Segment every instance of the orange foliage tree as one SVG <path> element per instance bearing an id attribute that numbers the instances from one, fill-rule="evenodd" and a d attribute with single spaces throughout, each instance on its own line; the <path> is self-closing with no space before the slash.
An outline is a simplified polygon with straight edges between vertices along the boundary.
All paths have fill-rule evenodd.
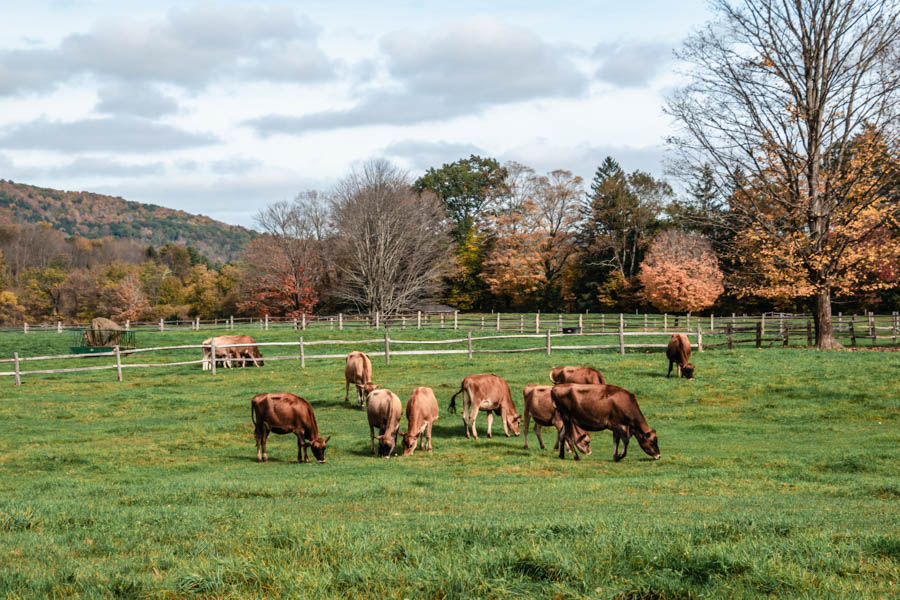
<path id="1" fill-rule="evenodd" d="M 239 310 L 258 316 L 266 314 L 291 318 L 296 318 L 305 313 L 310 313 L 319 299 L 313 283 L 306 274 L 304 267 L 292 264 L 284 253 L 273 247 L 273 240 L 268 236 L 262 236 L 251 241 L 244 256 L 245 266 L 243 270 L 242 287 L 243 299 L 237 303 Z"/>
<path id="2" fill-rule="evenodd" d="M 666 230 L 657 235 L 652 242 L 640 269 L 639 278 L 644 288 L 644 297 L 657 309 L 664 312 L 690 312 L 699 311 L 712 306 L 724 290 L 723 275 L 718 266 L 718 261 L 709 241 L 699 235 L 676 230 Z"/>

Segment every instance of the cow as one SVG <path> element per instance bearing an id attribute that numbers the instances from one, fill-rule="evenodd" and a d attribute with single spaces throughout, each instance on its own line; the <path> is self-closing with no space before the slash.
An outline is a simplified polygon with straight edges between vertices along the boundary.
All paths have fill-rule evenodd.
<path id="1" fill-rule="evenodd" d="M 201 342 L 203 346 L 202 351 L 203 355 L 202 370 L 211 370 L 211 346 L 214 341 L 216 345 L 216 361 L 226 368 L 232 368 L 231 356 L 235 353 L 231 353 L 232 348 L 224 348 L 220 347 L 227 342 L 222 342 L 220 337 L 206 339 Z"/>
<path id="2" fill-rule="evenodd" d="M 562 432 L 563 425 L 552 402 L 551 393 L 552 386 L 528 385 L 523 389 L 524 402 L 523 406 L 524 438 L 524 449 L 528 449 L 527 441 L 529 426 L 529 420 L 533 419 L 535 423 L 535 433 L 541 449 L 545 449 L 541 434 L 541 426 L 554 426 L 557 430 L 557 437 L 554 450 L 558 448 Z M 575 437 L 577 446 L 584 454 L 591 455 L 590 440 L 590 435 L 576 426 Z"/>
<path id="3" fill-rule="evenodd" d="M 406 415 L 408 423 L 407 432 L 401 432 L 403 447 L 403 455 L 408 456 L 413 454 L 417 446 L 421 444 L 427 451 L 432 452 L 431 440 L 433 423 L 439 418 L 438 404 L 432 389 L 428 387 L 416 387 L 411 394 L 406 407 Z M 423 433 L 425 440 L 422 444 Z"/>
<path id="4" fill-rule="evenodd" d="M 460 390 L 453 395 L 448 409 L 450 413 L 455 413 L 455 400 L 457 395 L 463 393 L 463 408 L 462 417 L 464 424 L 467 438 L 470 438 L 469 427 L 473 436 L 477 441 L 476 420 L 479 410 L 487 411 L 487 437 L 492 438 L 492 425 L 494 413 L 499 414 L 502 420 L 505 436 L 510 437 L 510 430 L 516 436 L 520 435 L 519 426 L 521 416 L 517 414 L 507 382 L 495 374 L 478 374 L 465 377 L 461 383 Z"/>
<path id="5" fill-rule="evenodd" d="M 372 366 L 371 361 L 365 353 L 357 351 L 352 351 L 346 356 L 345 377 L 346 382 L 345 393 L 345 402 L 349 402 L 349 388 L 351 383 L 355 384 L 357 391 L 359 407 L 363 405 L 369 392 L 380 386 L 372 384 Z"/>
<path id="6" fill-rule="evenodd" d="M 574 439 L 576 426 L 588 431 L 612 430 L 615 444 L 613 459 L 616 463 L 626 456 L 628 443 L 632 434 L 636 437 L 641 448 L 654 459 L 659 459 L 660 455 L 656 431 L 650 428 L 640 410 L 634 394 L 618 386 L 606 385 L 563 384 L 552 387 L 551 398 L 564 425 L 563 442 Z M 575 460 L 579 460 L 578 451 L 566 443 L 561 443 L 559 458 L 564 459 L 567 446 L 571 449 Z M 624 441 L 623 452 L 619 454 L 619 442 Z"/>
<path id="7" fill-rule="evenodd" d="M 266 462 L 268 458 L 266 451 L 266 444 L 269 433 L 284 434 L 295 433 L 298 441 L 298 462 L 309 463 L 307 449 L 311 448 L 315 458 L 320 464 L 325 462 L 326 444 L 331 436 L 321 439 L 312 406 L 304 399 L 291 393 L 264 393 L 254 397 L 251 402 L 251 418 L 255 428 L 258 462 Z"/>
<path id="8" fill-rule="evenodd" d="M 583 367 L 563 366 L 554 368 L 550 372 L 550 379 L 553 384 L 571 383 L 594 384 L 607 384 L 601 372 L 591 367 Z"/>
<path id="9" fill-rule="evenodd" d="M 689 379 L 693 379 L 695 366 L 689 362 L 691 354 L 691 345 L 689 340 L 685 334 L 681 333 L 675 333 L 671 337 L 667 347 L 666 353 L 669 363 L 667 378 L 671 375 L 673 364 L 677 365 L 676 375 Z"/>
<path id="10" fill-rule="evenodd" d="M 402 415 L 402 405 L 400 400 L 394 393 L 387 389 L 379 389 L 368 392 L 366 399 L 366 407 L 369 426 L 372 453 L 376 454 L 374 439 L 379 439 L 379 446 L 378 455 L 388 458 L 393 452 L 395 448 Z M 377 427 L 380 435 L 375 436 L 374 431 Z"/>

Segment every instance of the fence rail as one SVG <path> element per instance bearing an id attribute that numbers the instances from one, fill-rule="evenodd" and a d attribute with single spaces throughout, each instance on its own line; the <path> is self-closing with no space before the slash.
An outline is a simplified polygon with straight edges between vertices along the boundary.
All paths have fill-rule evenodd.
<path id="1" fill-rule="evenodd" d="M 346 354 L 307 354 L 305 349 L 318 346 L 361 345 L 383 344 L 383 356 L 388 364 L 392 356 L 467 354 L 470 359 L 477 354 L 500 354 L 544 351 L 549 357 L 553 351 L 592 350 L 616 350 L 623 355 L 627 349 L 657 349 L 666 347 L 666 343 L 625 343 L 629 337 L 669 337 L 674 330 L 665 326 L 668 315 L 662 315 L 664 328 L 650 331 L 649 326 L 627 331 L 628 319 L 620 314 L 614 331 L 586 332 L 584 315 L 578 315 L 580 326 L 576 332 L 564 333 L 548 328 L 542 333 L 529 333 L 473 336 L 470 328 L 465 338 L 438 340 L 407 340 L 391 338 L 388 331 L 380 338 L 357 340 L 324 340 L 304 341 L 302 335 L 298 341 L 256 342 L 256 347 L 297 347 L 300 354 L 264 357 L 267 361 L 299 360 L 301 368 L 305 368 L 306 360 L 343 359 Z M 156 368 L 197 365 L 209 366 L 212 375 L 216 375 L 217 360 L 202 359 L 167 362 L 123 363 L 122 358 L 136 354 L 182 350 L 207 350 L 210 356 L 218 349 L 246 346 L 248 344 L 188 344 L 123 350 L 118 347 L 104 353 L 20 357 L 18 352 L 13 352 L 13 357 L 0 359 L 0 363 L 13 363 L 13 370 L 0 372 L 0 376 L 12 376 L 18 386 L 24 376 L 83 372 L 115 369 L 118 381 L 122 380 L 123 369 Z M 712 316 L 708 319 L 708 328 L 696 317 L 694 331 L 684 331 L 699 352 L 709 348 L 724 347 L 730 349 L 739 344 L 754 344 L 756 348 L 778 344 L 788 346 L 799 341 L 811 346 L 813 342 L 812 321 L 794 316 L 773 321 L 763 315 L 755 320 L 739 321 L 736 316 L 719 325 Z M 900 334 L 900 324 L 895 312 L 890 326 L 876 325 L 875 315 L 869 315 L 858 331 L 856 319 L 850 319 L 845 329 L 835 328 L 836 337 L 849 339 L 851 346 L 856 346 L 859 340 L 869 340 L 873 346 L 880 340 L 888 339 L 895 345 Z M 22 363 L 34 361 L 59 360 L 80 360 L 113 356 L 115 364 L 21 371 Z M 512 339 L 545 339 L 544 345 L 518 348 L 474 348 L 472 343 Z M 553 344 L 553 339 L 617 337 L 616 344 Z M 391 350 L 391 344 L 425 346 L 430 349 L 406 350 Z M 466 344 L 465 348 L 436 349 L 432 346 Z M 726 336 L 724 341 L 709 343 L 710 336 Z M 230 359 L 244 366 L 251 358 Z M 879 335 L 878 331 L 889 331 L 889 335 Z M 455 319 L 454 328 L 459 328 L 459 319 Z M 642 321 L 649 324 L 649 317 Z"/>

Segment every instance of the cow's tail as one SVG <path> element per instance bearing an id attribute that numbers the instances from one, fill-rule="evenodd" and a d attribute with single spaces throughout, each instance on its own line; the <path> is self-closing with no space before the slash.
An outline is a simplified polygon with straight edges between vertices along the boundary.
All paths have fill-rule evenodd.
<path id="1" fill-rule="evenodd" d="M 251 419 L 254 426 L 255 427 L 256 425 L 256 421 L 255 406 L 253 402 L 251 402 Z"/>
<path id="2" fill-rule="evenodd" d="M 550 373 L 549 371 L 549 376 L 551 383 L 556 384 L 556 381 L 554 380 L 553 373 L 553 369 L 551 369 Z"/>
<path id="3" fill-rule="evenodd" d="M 456 406 L 455 402 L 456 396 L 463 392 L 465 388 L 462 388 L 454 394 L 451 398 L 450 406 L 449 404 L 448 409 L 448 413 L 455 414 L 456 410 Z"/>

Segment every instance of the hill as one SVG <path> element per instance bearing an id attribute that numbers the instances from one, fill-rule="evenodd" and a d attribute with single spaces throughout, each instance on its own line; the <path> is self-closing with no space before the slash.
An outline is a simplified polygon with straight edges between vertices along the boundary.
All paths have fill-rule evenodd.
<path id="1" fill-rule="evenodd" d="M 138 240 L 149 245 L 160 246 L 169 242 L 194 246 L 213 261 L 222 262 L 237 258 L 248 242 L 258 234 L 243 227 L 226 224 L 202 215 L 197 215 L 152 204 L 144 204 L 117 197 L 85 192 L 62 191 L 0 180 L 0 222 L 27 223 L 45 222 L 68 235 L 96 238 L 108 236 Z"/>

